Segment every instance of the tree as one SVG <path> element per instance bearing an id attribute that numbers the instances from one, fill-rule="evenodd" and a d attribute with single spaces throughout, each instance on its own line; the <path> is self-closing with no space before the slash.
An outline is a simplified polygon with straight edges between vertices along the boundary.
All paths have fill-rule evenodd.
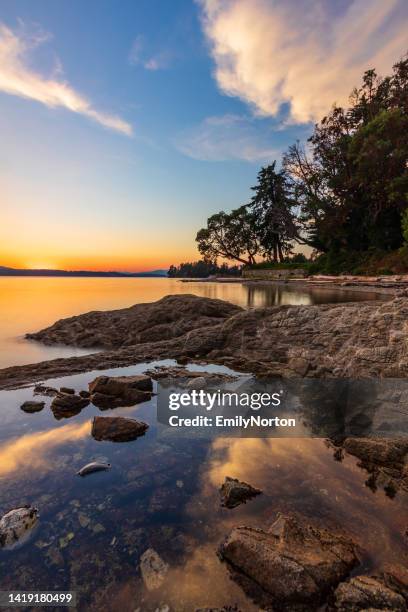
<path id="1" fill-rule="evenodd" d="M 320 251 L 365 251 L 372 248 L 385 250 L 398 248 L 402 243 L 401 214 L 407 206 L 408 180 L 408 138 L 408 61 L 407 57 L 395 65 L 391 76 L 379 78 L 373 69 L 364 74 L 362 86 L 352 92 L 349 109 L 336 107 L 317 125 L 309 141 L 310 151 L 309 155 L 297 144 L 292 146 L 284 158 L 283 166 L 288 175 L 292 196 L 300 211 L 299 218 L 306 229 L 306 237 L 310 244 Z"/>
<path id="2" fill-rule="evenodd" d="M 289 193 L 287 176 L 285 170 L 276 171 L 276 160 L 270 165 L 262 168 L 258 174 L 258 182 L 252 189 L 255 193 L 247 207 L 251 210 L 256 220 L 255 225 L 264 256 L 275 261 L 282 261 L 291 251 L 291 246 L 294 240 L 299 238 L 299 234 L 295 215 L 293 210 L 294 206 Z"/>
<path id="3" fill-rule="evenodd" d="M 207 227 L 200 229 L 196 236 L 196 240 L 198 244 L 198 249 L 205 261 L 214 262 L 220 257 L 226 259 L 232 259 L 246 265 L 251 265 L 257 262 L 255 257 L 262 250 L 256 228 L 256 219 L 253 213 L 249 212 L 244 205 L 228 214 L 222 211 L 210 217 L 207 221 Z"/>

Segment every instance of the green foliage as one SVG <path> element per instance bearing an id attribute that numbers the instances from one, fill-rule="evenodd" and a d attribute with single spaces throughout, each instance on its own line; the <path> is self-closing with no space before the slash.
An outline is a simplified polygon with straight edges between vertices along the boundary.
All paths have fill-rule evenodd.
<path id="1" fill-rule="evenodd" d="M 255 192 L 248 206 L 252 211 L 257 221 L 256 228 L 258 233 L 263 256 L 276 262 L 281 261 L 291 252 L 293 240 L 298 236 L 298 229 L 295 215 L 293 210 L 294 206 L 288 190 L 288 178 L 284 170 L 277 171 L 275 161 L 270 165 L 262 168 L 258 174 L 258 183 L 251 189 Z"/>
<path id="2" fill-rule="evenodd" d="M 229 266 L 225 263 L 220 266 L 200 260 L 199 261 L 193 262 L 182 263 L 178 266 L 171 265 L 168 272 L 168 277 L 173 278 L 206 278 L 215 275 L 223 277 L 231 276 L 236 277 L 241 276 L 241 266 Z"/>

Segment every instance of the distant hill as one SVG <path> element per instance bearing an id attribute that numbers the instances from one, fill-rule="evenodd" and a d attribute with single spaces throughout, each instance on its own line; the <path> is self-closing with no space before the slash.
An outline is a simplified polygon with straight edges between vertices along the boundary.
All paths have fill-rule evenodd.
<path id="1" fill-rule="evenodd" d="M 59 277 L 121 277 L 125 278 L 130 277 L 167 277 L 167 270 L 155 270 L 151 271 L 130 273 L 111 271 L 106 272 L 102 271 L 71 271 L 63 270 L 41 269 L 18 269 L 0 266 L 0 276 L 36 276 Z"/>

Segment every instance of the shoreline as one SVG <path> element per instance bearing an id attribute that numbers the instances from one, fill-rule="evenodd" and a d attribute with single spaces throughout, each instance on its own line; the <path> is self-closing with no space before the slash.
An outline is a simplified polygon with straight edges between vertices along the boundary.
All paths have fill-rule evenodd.
<path id="1" fill-rule="evenodd" d="M 246 310 L 221 300 L 183 294 L 164 297 L 157 302 L 137 305 L 128 309 L 88 313 L 58 321 L 47 329 L 30 335 L 31 339 L 50 345 L 63 343 L 70 346 L 84 347 L 98 351 L 82 356 L 57 359 L 19 366 L 12 366 L 0 370 L 0 389 L 10 389 L 49 379 L 94 370 L 101 370 L 164 359 L 174 359 L 180 363 L 211 363 L 228 366 L 237 371 L 248 372 L 261 376 L 291 378 L 402 378 L 408 376 L 408 356 L 405 345 L 408 300 L 402 297 L 394 299 L 293 306 L 276 306 Z"/>
<path id="2" fill-rule="evenodd" d="M 332 290 L 347 291 L 366 293 L 374 293 L 384 295 L 395 296 L 401 291 L 408 290 L 408 279 L 403 281 L 389 280 L 367 280 L 363 280 L 361 276 L 358 280 L 354 277 L 334 277 L 325 279 L 316 277 L 310 277 L 310 280 L 298 278 L 278 279 L 254 279 L 220 277 L 216 278 L 190 279 L 179 278 L 177 282 L 188 283 L 211 283 L 211 282 L 223 284 L 236 283 L 248 286 L 277 286 L 288 287 L 293 286 L 308 289 L 315 288 Z"/>

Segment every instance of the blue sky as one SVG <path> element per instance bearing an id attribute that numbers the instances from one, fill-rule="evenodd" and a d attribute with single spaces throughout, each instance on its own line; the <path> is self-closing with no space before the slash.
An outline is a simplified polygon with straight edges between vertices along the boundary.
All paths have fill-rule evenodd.
<path id="1" fill-rule="evenodd" d="M 241 205 L 247 201 L 259 167 L 277 157 L 292 141 L 306 139 L 314 122 L 335 102 L 344 102 L 365 68 L 377 65 L 385 71 L 405 52 L 407 5 L 401 0 L 389 0 L 387 7 L 377 0 L 337 0 L 329 4 L 315 0 L 201 0 L 136 0 L 65 0 L 0 0 L 0 178 L 3 194 L 0 257 L 2 265 L 139 269 L 162 267 L 197 257 L 194 235 L 212 213 Z"/>

